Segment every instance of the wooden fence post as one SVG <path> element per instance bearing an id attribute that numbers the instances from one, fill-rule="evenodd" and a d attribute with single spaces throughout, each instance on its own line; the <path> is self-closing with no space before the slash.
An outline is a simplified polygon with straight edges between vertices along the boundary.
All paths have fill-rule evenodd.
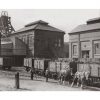
<path id="1" fill-rule="evenodd" d="M 15 88 L 18 89 L 20 88 L 19 81 L 19 73 L 18 71 L 15 75 Z"/>

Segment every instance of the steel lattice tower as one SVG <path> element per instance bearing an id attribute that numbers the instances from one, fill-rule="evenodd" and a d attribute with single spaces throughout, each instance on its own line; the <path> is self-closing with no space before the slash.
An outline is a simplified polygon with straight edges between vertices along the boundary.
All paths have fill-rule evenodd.
<path id="1" fill-rule="evenodd" d="M 0 29 L 1 35 L 2 37 L 6 37 L 10 35 L 11 33 L 15 31 L 12 25 L 11 24 L 11 17 L 8 16 L 8 12 L 7 11 L 3 11 L 1 12 L 0 23 Z"/>

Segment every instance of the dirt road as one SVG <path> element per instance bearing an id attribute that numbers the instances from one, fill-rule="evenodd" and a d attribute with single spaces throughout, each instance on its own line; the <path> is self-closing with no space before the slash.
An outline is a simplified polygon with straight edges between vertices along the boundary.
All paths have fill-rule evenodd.
<path id="1" fill-rule="evenodd" d="M 1 71 L 0 69 L 0 90 L 3 91 L 16 91 L 14 90 L 19 91 L 82 91 L 82 90 L 81 88 L 73 87 L 73 88 L 69 86 L 71 85 L 60 85 L 56 80 L 50 79 L 49 78 L 49 82 L 44 82 L 46 81 L 44 77 L 38 77 L 37 79 L 35 78 L 32 80 L 30 80 L 30 74 L 28 73 L 24 73 L 24 74 L 25 76 L 22 75 L 23 73 L 20 73 L 21 77 L 20 75 L 20 89 L 16 90 L 18 89 L 15 89 L 15 73 L 17 72 L 13 71 Z"/>

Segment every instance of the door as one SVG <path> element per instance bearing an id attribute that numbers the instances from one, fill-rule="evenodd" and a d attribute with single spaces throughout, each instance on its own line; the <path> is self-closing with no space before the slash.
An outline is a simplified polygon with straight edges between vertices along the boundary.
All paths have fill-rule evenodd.
<path id="1" fill-rule="evenodd" d="M 82 58 L 89 58 L 89 50 L 85 50 L 87 51 L 82 51 Z"/>

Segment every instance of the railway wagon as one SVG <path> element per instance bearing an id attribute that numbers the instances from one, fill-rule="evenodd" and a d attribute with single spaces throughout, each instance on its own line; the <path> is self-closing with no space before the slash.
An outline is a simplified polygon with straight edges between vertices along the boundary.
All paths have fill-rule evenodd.
<path id="1" fill-rule="evenodd" d="M 34 67 L 34 59 L 30 58 L 24 58 L 24 67 L 25 67 L 27 72 L 30 71 L 31 68 Z"/>
<path id="2" fill-rule="evenodd" d="M 58 72 L 56 62 L 54 61 L 49 61 L 49 67 L 48 65 L 49 73 L 49 77 L 51 78 L 55 78 L 56 80 L 57 74 L 57 70 Z"/>
<path id="3" fill-rule="evenodd" d="M 48 64 L 49 60 L 47 59 L 35 59 L 34 62 L 34 67 L 37 71 L 38 74 L 44 76 L 45 74 L 46 69 L 48 68 Z"/>
<path id="4" fill-rule="evenodd" d="M 61 69 L 64 70 L 67 68 L 69 68 L 69 62 L 65 61 L 62 61 L 61 64 Z"/>
<path id="5" fill-rule="evenodd" d="M 21 57 L 19 58 L 20 57 L 10 56 L 5 57 L 7 56 L 1 56 L 0 59 L 0 66 L 3 70 L 6 69 L 10 70 L 12 67 L 22 67 L 23 65 L 23 59 Z"/>
<path id="6" fill-rule="evenodd" d="M 58 76 L 60 71 L 63 70 L 65 70 L 68 66 L 69 68 L 69 62 L 64 60 L 55 60 L 53 61 L 49 61 L 49 67 L 50 77 L 57 79 Z"/>
<path id="7" fill-rule="evenodd" d="M 85 59 L 84 61 L 84 59 L 80 62 L 79 60 L 78 65 L 77 71 L 78 69 L 79 72 L 83 72 L 84 70 L 84 72 L 89 71 L 90 72 L 90 76 L 93 77 L 98 77 L 96 78 L 100 77 L 100 59 L 96 59 L 98 58 L 94 59 Z"/>
<path id="8" fill-rule="evenodd" d="M 6 69 L 10 70 L 13 65 L 13 58 L 11 57 L 0 57 L 0 67 L 5 70 Z"/>
<path id="9" fill-rule="evenodd" d="M 33 67 L 35 69 L 38 74 L 44 75 L 45 70 L 48 68 L 48 61 L 50 60 L 46 59 L 42 59 L 28 58 L 24 58 L 24 68 L 25 66 L 27 71 L 28 71 L 32 69 Z"/>
<path id="10" fill-rule="evenodd" d="M 66 69 L 68 66 L 69 68 L 69 59 L 67 58 L 68 59 L 63 58 L 65 59 L 58 59 L 54 60 L 48 59 L 41 59 L 37 58 L 39 59 L 35 58 L 24 58 L 24 68 L 25 66 L 27 71 L 28 71 L 32 68 L 34 68 L 39 75 L 45 75 L 45 71 L 48 67 L 49 73 L 49 77 L 52 78 L 57 79 L 58 76 L 60 71 Z"/>
<path id="11" fill-rule="evenodd" d="M 81 59 L 81 61 L 79 60 L 77 67 L 77 71 L 82 72 L 88 72 L 86 71 L 90 72 L 90 77 L 91 83 L 90 81 L 91 84 L 100 82 L 100 59 L 97 58 L 93 59 L 95 58 L 91 59 Z"/>

